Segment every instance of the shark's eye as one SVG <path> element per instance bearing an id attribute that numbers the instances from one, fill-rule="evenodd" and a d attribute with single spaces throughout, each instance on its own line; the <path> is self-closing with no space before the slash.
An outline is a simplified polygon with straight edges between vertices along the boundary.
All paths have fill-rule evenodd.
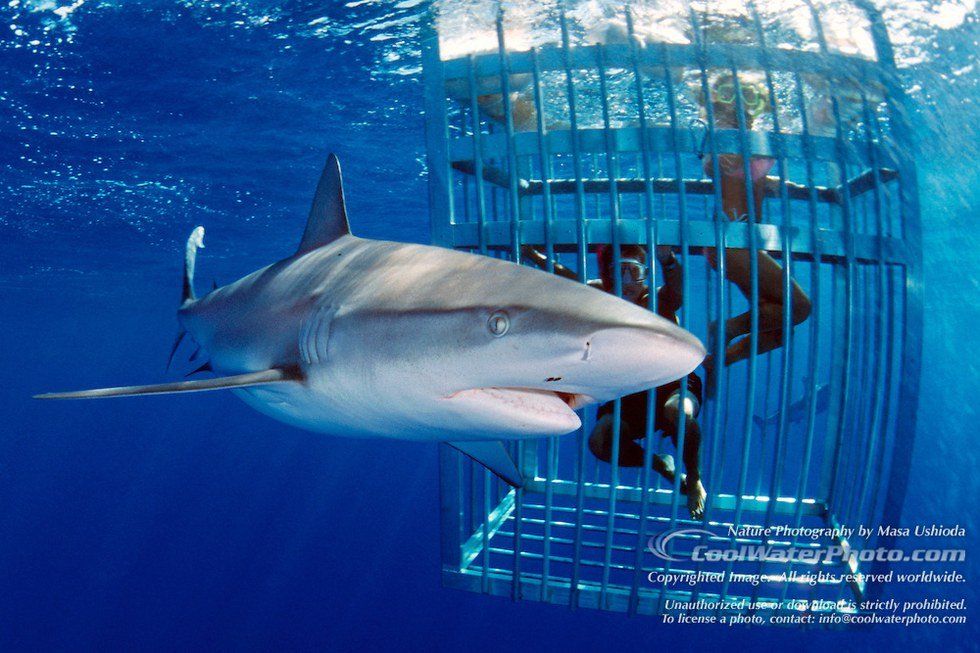
<path id="1" fill-rule="evenodd" d="M 505 335 L 509 329 L 510 325 L 509 317 L 505 311 L 495 311 L 490 316 L 487 323 L 487 327 L 490 333 L 495 337 L 501 337 Z"/>

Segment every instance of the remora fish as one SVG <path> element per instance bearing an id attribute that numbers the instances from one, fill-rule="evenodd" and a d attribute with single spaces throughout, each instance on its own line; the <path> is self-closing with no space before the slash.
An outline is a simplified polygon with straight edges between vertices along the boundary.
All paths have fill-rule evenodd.
<path id="1" fill-rule="evenodd" d="M 218 378 L 37 395 L 44 399 L 79 399 L 231 389 L 253 408 L 289 424 L 328 434 L 448 442 L 515 486 L 523 479 L 500 440 L 555 435 L 575 431 L 581 424 L 574 408 L 647 389 L 684 376 L 701 363 L 706 350 L 695 336 L 657 315 L 607 293 L 533 269 L 497 259 L 430 246 L 361 239 L 350 234 L 338 159 L 331 154 L 321 176 L 300 246 L 293 255 L 197 299 L 193 282 L 197 248 L 203 245 L 203 228 L 197 226 L 187 243 L 183 298 L 178 314 L 180 324 L 210 358 L 203 367 Z"/>

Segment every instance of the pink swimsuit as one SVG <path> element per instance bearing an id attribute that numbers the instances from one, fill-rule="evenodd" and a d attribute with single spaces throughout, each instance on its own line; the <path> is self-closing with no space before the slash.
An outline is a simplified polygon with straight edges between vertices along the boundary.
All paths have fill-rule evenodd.
<path id="1" fill-rule="evenodd" d="M 722 175 L 741 180 L 745 180 L 742 156 L 733 154 L 719 154 L 719 169 Z M 758 182 L 765 177 L 775 164 L 775 159 L 767 157 L 751 157 L 749 164 L 751 178 L 753 183 Z M 704 247 L 703 252 L 711 267 L 717 268 L 717 261 L 715 249 L 710 247 Z M 708 155 L 705 159 L 704 169 L 706 174 L 713 175 L 712 158 Z M 740 216 L 740 220 L 747 221 L 747 215 Z"/>
<path id="2" fill-rule="evenodd" d="M 719 159 L 719 169 L 723 175 L 744 180 L 744 168 L 741 156 L 733 154 L 720 154 Z M 775 159 L 767 157 L 750 157 L 750 173 L 753 183 L 765 177 L 775 164 Z M 711 175 L 713 171 L 712 160 L 708 155 L 705 160 L 704 169 L 707 174 Z"/>

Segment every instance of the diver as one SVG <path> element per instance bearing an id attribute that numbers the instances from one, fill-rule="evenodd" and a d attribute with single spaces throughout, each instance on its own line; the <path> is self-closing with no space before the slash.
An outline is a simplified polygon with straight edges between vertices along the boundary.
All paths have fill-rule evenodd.
<path id="1" fill-rule="evenodd" d="M 681 491 L 687 495 L 687 506 L 692 519 L 702 519 L 707 495 L 700 477 L 700 453 L 701 433 L 697 419 L 703 399 L 701 379 L 693 372 L 686 377 L 655 388 L 654 430 L 671 439 L 677 445 L 679 421 L 682 413 L 685 421 L 684 464 L 687 474 L 681 476 Z M 647 429 L 648 391 L 622 397 L 621 406 L 619 465 L 626 467 L 643 467 L 645 449 L 637 442 L 645 437 Z M 670 246 L 660 245 L 655 250 L 665 281 L 657 292 L 657 314 L 676 323 L 677 313 L 683 302 L 682 285 L 683 271 Z M 649 288 L 647 284 L 647 254 L 645 248 L 635 245 L 621 246 L 620 270 L 623 298 L 643 307 L 649 306 Z M 607 402 L 598 408 L 597 422 L 589 437 L 589 450 L 600 460 L 611 462 L 614 427 L 613 418 L 613 402 Z M 601 279 L 587 281 L 590 286 L 613 292 L 614 261 L 612 248 L 604 244 L 597 251 Z M 673 457 L 668 454 L 653 454 L 652 468 L 669 482 L 674 483 L 676 470 Z M 521 249 L 524 258 L 547 270 L 548 258 L 533 247 L 526 245 Z M 553 268 L 556 274 L 574 280 L 578 277 L 567 267 L 555 262 Z M 681 409 L 681 382 L 686 383 L 687 392 Z"/>
<path id="2" fill-rule="evenodd" d="M 718 166 L 721 188 L 721 211 L 730 221 L 748 221 L 750 198 L 756 221 L 760 220 L 768 181 L 767 175 L 775 163 L 773 158 L 751 156 L 749 163 L 750 184 L 746 183 L 743 157 L 736 154 L 718 154 Z M 736 80 L 729 72 L 714 77 L 710 84 L 710 98 L 715 129 L 739 129 L 736 94 L 741 92 L 745 130 L 751 130 L 759 118 L 771 111 L 768 89 L 765 83 L 746 74 Z M 783 313 L 786 300 L 783 285 L 783 268 L 764 250 L 754 252 L 758 268 L 758 355 L 782 347 L 786 335 L 783 331 Z M 750 355 L 751 309 L 726 321 L 724 327 L 725 367 L 744 360 Z M 751 301 L 751 261 L 753 254 L 745 249 L 725 249 L 725 277 L 738 287 L 746 298 Z M 808 319 L 811 309 L 810 299 L 797 282 L 790 279 L 790 316 L 793 327 Z M 717 329 L 713 323 L 709 328 L 709 353 L 704 362 L 708 394 L 713 395 L 715 388 L 714 376 Z M 717 254 L 714 248 L 705 247 L 704 253 L 710 265 L 717 270 Z M 704 156 L 704 171 L 711 177 L 714 167 L 712 156 Z M 702 107 L 702 117 L 707 116 L 703 94 L 697 98 Z M 751 199 L 746 185 L 751 187 Z"/>

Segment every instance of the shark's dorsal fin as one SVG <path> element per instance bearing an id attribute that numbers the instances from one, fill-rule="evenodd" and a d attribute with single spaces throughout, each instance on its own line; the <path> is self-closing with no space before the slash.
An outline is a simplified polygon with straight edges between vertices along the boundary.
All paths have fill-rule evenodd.
<path id="1" fill-rule="evenodd" d="M 522 487 L 524 483 L 520 472 L 501 441 L 457 441 L 446 443 L 465 454 L 488 469 L 510 485 L 516 487 Z"/>
<path id="2" fill-rule="evenodd" d="M 346 212 L 341 172 L 338 158 L 330 153 L 318 183 L 306 226 L 297 254 L 302 254 L 326 245 L 338 238 L 351 233 Z"/>
<path id="3" fill-rule="evenodd" d="M 300 376 L 298 372 L 276 368 L 262 371 L 209 379 L 175 382 L 151 385 L 114 387 L 79 391 L 34 395 L 35 399 L 84 399 L 135 396 L 153 394 L 166 394 L 196 392 L 224 389 L 230 389 L 300 380 Z"/>

